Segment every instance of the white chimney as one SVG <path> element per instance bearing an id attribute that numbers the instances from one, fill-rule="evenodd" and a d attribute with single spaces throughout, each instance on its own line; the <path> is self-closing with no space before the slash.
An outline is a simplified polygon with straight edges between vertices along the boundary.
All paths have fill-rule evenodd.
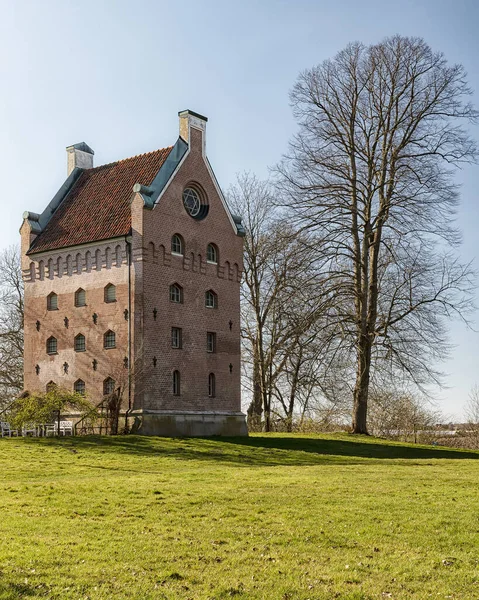
<path id="1" fill-rule="evenodd" d="M 93 168 L 93 160 L 94 152 L 84 141 L 73 145 L 66 148 L 67 152 L 67 175 L 69 176 L 76 166 L 83 169 L 89 169 Z"/>

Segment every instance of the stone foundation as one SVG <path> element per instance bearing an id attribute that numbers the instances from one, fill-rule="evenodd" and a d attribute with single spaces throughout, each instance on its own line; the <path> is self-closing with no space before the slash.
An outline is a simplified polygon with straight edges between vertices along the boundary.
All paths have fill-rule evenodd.
<path id="1" fill-rule="evenodd" d="M 135 410 L 128 416 L 132 434 L 171 437 L 191 437 L 224 436 L 230 437 L 247 436 L 248 432 L 244 414 L 240 412 L 235 413 L 227 412 L 223 413 L 217 412 L 188 412 Z"/>

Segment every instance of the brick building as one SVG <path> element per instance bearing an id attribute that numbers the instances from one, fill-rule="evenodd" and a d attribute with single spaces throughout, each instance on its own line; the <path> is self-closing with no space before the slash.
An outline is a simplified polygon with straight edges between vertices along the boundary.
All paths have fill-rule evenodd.
<path id="1" fill-rule="evenodd" d="M 45 390 L 52 384 L 86 393 L 96 404 L 115 390 L 120 390 L 123 410 L 135 432 L 147 434 L 176 435 L 247 434 L 244 416 L 240 410 L 240 282 L 242 266 L 242 228 L 240 219 L 230 213 L 205 153 L 206 118 L 189 111 L 179 112 L 180 134 L 174 146 L 93 168 L 93 152 L 84 142 L 67 148 L 68 177 L 42 214 L 26 212 L 21 229 L 22 267 L 25 284 L 25 390 Z"/>

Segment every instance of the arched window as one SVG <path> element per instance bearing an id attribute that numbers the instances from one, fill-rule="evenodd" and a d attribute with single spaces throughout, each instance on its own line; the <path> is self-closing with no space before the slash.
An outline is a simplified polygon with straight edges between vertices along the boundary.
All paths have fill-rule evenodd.
<path id="1" fill-rule="evenodd" d="M 47 339 L 46 346 L 46 350 L 47 354 L 57 354 L 57 339 L 52 336 Z"/>
<path id="2" fill-rule="evenodd" d="M 80 394 L 83 395 L 85 394 L 85 383 L 83 380 L 79 379 L 74 383 L 74 390 L 75 392 Z"/>
<path id="3" fill-rule="evenodd" d="M 103 395 L 107 396 L 113 393 L 115 389 L 115 380 L 110 377 L 109 377 L 103 381 Z"/>
<path id="4" fill-rule="evenodd" d="M 170 285 L 170 301 L 173 302 L 178 303 L 182 303 L 183 301 L 183 289 L 179 284 L 175 283 L 175 284 Z"/>
<path id="5" fill-rule="evenodd" d="M 116 336 L 114 331 L 108 330 L 104 335 L 104 348 L 107 349 L 115 348 L 116 346 Z"/>
<path id="6" fill-rule="evenodd" d="M 181 381 L 180 372 L 176 369 L 173 373 L 173 395 L 178 396 L 180 395 L 181 391 Z"/>
<path id="7" fill-rule="evenodd" d="M 75 293 L 75 306 L 78 307 L 86 306 L 86 291 L 80 288 Z"/>
<path id="8" fill-rule="evenodd" d="M 46 386 L 46 392 L 48 393 L 53 391 L 57 386 L 57 385 L 55 382 L 51 381 L 49 381 Z"/>
<path id="9" fill-rule="evenodd" d="M 51 311 L 54 310 L 58 310 L 58 295 L 53 292 L 51 292 L 47 297 L 47 310 Z"/>
<path id="10" fill-rule="evenodd" d="M 104 301 L 107 303 L 115 302 L 116 300 L 116 287 L 112 284 L 108 284 L 104 289 Z"/>
<path id="11" fill-rule="evenodd" d="M 173 254 L 182 255 L 184 254 L 184 243 L 182 237 L 178 234 L 174 234 L 171 239 L 171 251 Z"/>
<path id="12" fill-rule="evenodd" d="M 74 350 L 77 352 L 82 352 L 86 351 L 86 342 L 85 337 L 84 335 L 80 333 L 74 339 Z"/>
<path id="13" fill-rule="evenodd" d="M 214 373 L 210 373 L 208 379 L 208 393 L 209 397 L 215 397 L 216 393 L 216 380 L 215 375 Z"/>
<path id="14" fill-rule="evenodd" d="M 217 295 L 214 291 L 210 290 L 208 290 L 205 294 L 205 306 L 208 308 L 217 308 L 218 306 L 218 300 Z"/>
<path id="15" fill-rule="evenodd" d="M 216 245 L 212 243 L 209 243 L 207 247 L 207 261 L 208 263 L 217 264 L 218 262 L 218 249 Z"/>

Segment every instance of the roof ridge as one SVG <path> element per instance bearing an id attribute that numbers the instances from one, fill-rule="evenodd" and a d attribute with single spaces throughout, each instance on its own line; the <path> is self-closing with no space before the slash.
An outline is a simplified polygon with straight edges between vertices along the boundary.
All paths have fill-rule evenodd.
<path id="1" fill-rule="evenodd" d="M 132 160 L 147 156 L 155 153 L 169 151 L 174 147 L 172 146 L 168 146 L 166 147 L 157 149 L 139 154 L 129 157 L 121 159 L 100 165 L 97 166 L 90 169 L 86 169 L 85 171 L 90 172 L 99 169 L 112 166 Z"/>

